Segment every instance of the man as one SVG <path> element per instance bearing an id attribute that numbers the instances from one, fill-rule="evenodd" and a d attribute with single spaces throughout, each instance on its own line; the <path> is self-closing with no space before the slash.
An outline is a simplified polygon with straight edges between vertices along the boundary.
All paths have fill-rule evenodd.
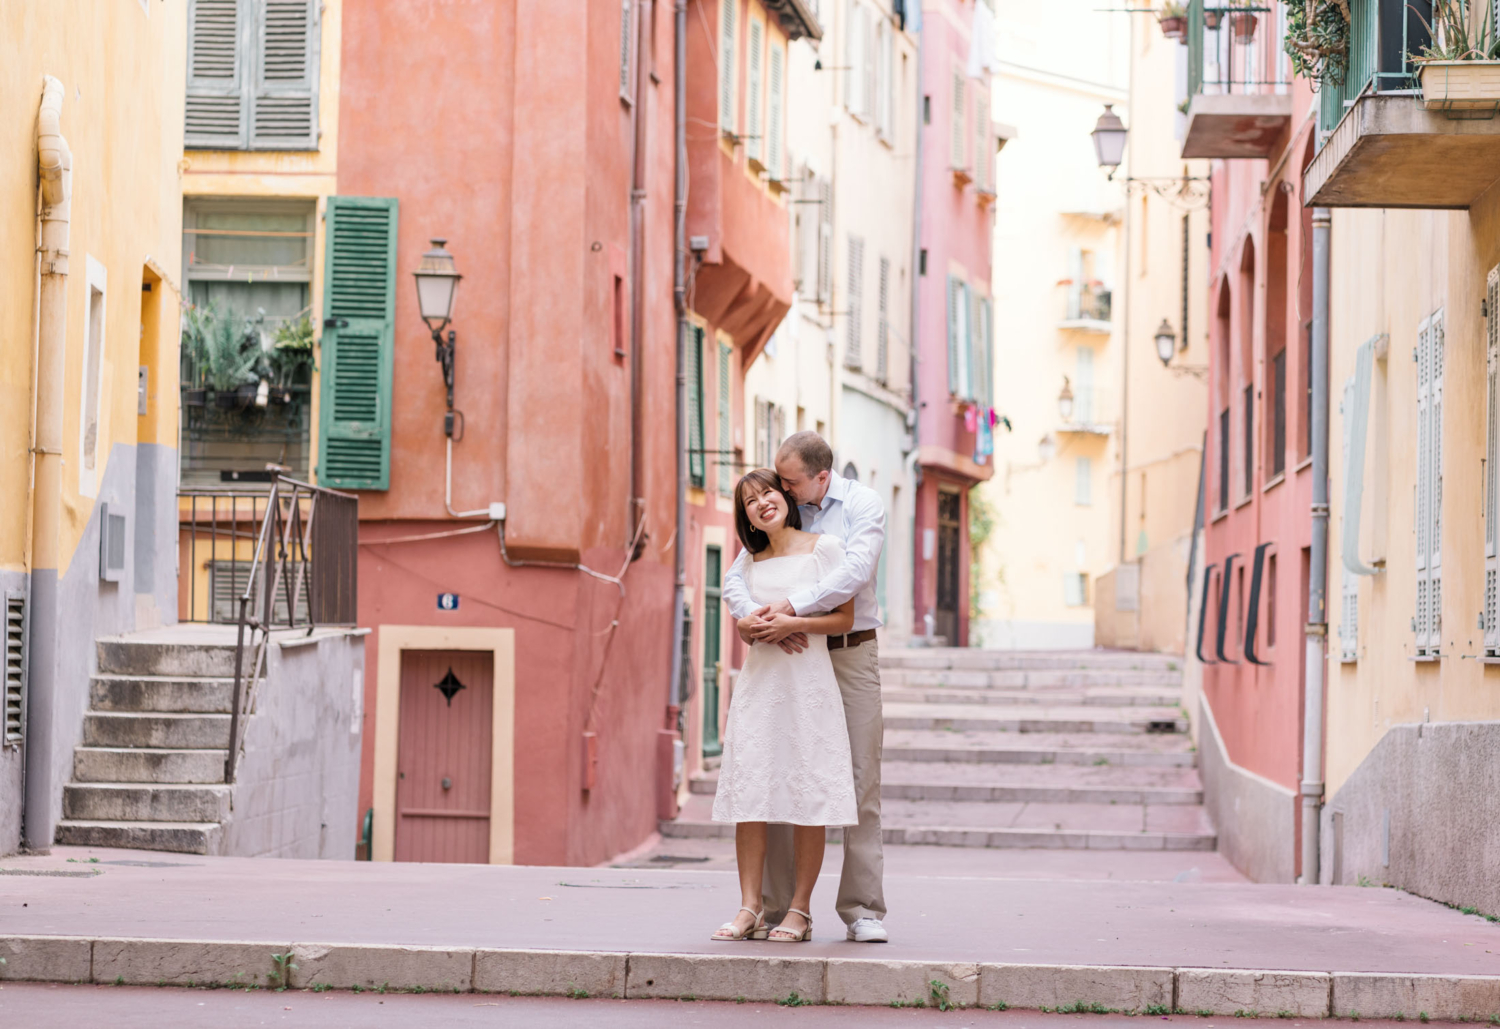
<path id="1" fill-rule="evenodd" d="M 742 639 L 752 645 L 777 645 L 797 653 L 807 644 L 803 634 L 780 635 L 765 619 L 768 614 L 806 615 L 830 611 L 853 598 L 855 617 L 851 633 L 827 639 L 833 669 L 842 695 L 852 754 L 859 825 L 844 829 L 844 857 L 836 910 L 848 927 L 848 939 L 863 942 L 886 942 L 880 803 L 880 767 L 883 745 L 883 722 L 876 631 L 881 626 L 874 584 L 885 533 L 885 511 L 877 493 L 860 483 L 832 474 L 833 454 L 828 444 L 816 432 L 804 431 L 790 436 L 781 446 L 774 462 L 784 487 L 798 503 L 804 531 L 832 534 L 845 544 L 845 561 L 815 585 L 773 606 L 757 609 L 743 578 L 750 554 L 742 550 L 725 578 L 723 592 Z M 790 825 L 769 825 L 764 893 L 767 924 L 778 924 L 787 911 L 794 885 L 792 833 Z"/>

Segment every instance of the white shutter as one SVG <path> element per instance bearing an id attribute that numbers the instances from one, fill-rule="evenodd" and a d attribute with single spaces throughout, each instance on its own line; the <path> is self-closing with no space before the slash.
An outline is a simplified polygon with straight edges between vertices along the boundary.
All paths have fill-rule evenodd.
<path id="1" fill-rule="evenodd" d="M 960 399 L 968 400 L 973 398 L 972 380 L 973 364 L 973 338 L 972 321 L 973 291 L 967 283 L 961 283 L 958 310 L 960 325 L 958 341 L 960 351 L 958 365 L 959 386 L 958 395 Z"/>
<path id="2" fill-rule="evenodd" d="M 784 155 L 785 57 L 784 48 L 778 44 L 772 44 L 769 55 L 769 87 L 767 129 L 766 166 L 772 181 L 785 179 Z"/>
<path id="3" fill-rule="evenodd" d="M 1067 307 L 1065 317 L 1069 320 L 1078 320 L 1082 314 L 1082 300 L 1084 288 L 1084 265 L 1083 250 L 1076 246 L 1070 248 L 1069 254 Z"/>
<path id="4" fill-rule="evenodd" d="M 958 374 L 959 356 L 958 336 L 959 330 L 959 313 L 962 285 L 956 277 L 949 275 L 947 279 L 948 306 L 947 321 L 948 386 L 950 394 L 957 395 L 960 387 Z"/>
<path id="5" fill-rule="evenodd" d="M 878 89 L 875 102 L 878 110 L 877 119 L 880 134 L 889 141 L 894 139 L 894 34 L 888 21 L 882 18 L 880 22 Z"/>
<path id="6" fill-rule="evenodd" d="M 187 148 L 243 148 L 246 144 L 247 113 L 244 94 L 248 73 L 246 58 L 250 52 L 251 19 L 242 16 L 240 0 L 190 0 L 188 11 L 188 57 L 184 143 Z"/>
<path id="7" fill-rule="evenodd" d="M 889 340 L 889 294 L 890 260 L 882 255 L 879 261 L 878 292 L 878 315 L 876 365 L 875 378 L 883 384 L 888 380 Z"/>
<path id="8" fill-rule="evenodd" d="M 1075 504 L 1081 506 L 1089 506 L 1092 502 L 1092 463 L 1090 458 L 1085 456 L 1075 457 Z"/>
<path id="9" fill-rule="evenodd" d="M 1496 308 L 1500 300 L 1500 266 L 1488 273 L 1486 309 L 1487 426 L 1484 489 L 1485 568 L 1483 614 L 1483 637 L 1486 656 L 1500 656 L 1500 594 L 1500 554 L 1497 550 L 1497 483 L 1500 479 L 1495 465 L 1500 456 L 1500 421 L 1497 417 L 1497 384 L 1497 366 L 1500 362 L 1500 311 Z"/>
<path id="10" fill-rule="evenodd" d="M 982 316 L 982 326 L 980 341 L 984 373 L 979 392 L 980 403 L 986 409 L 992 409 L 994 405 L 994 379 L 995 375 L 993 333 L 993 314 L 992 299 L 987 297 L 982 302 L 981 312 Z"/>
<path id="11" fill-rule="evenodd" d="M 1095 422 L 1094 399 L 1094 350 L 1087 346 L 1079 346 L 1076 351 L 1076 372 L 1074 386 L 1074 421 L 1080 424 L 1089 425 Z"/>
<path id="12" fill-rule="evenodd" d="M 746 76 L 747 82 L 746 109 L 746 135 L 747 157 L 759 164 L 765 151 L 763 143 L 763 128 L 762 99 L 764 24 L 753 17 L 749 23 Z"/>
<path id="13" fill-rule="evenodd" d="M 857 370 L 862 368 L 863 258 L 864 240 L 851 234 L 848 238 L 848 287 L 846 301 L 847 309 L 847 332 L 845 362 L 847 367 Z"/>
<path id="14" fill-rule="evenodd" d="M 318 42 L 319 0 L 253 0 L 257 43 L 250 146 L 254 149 L 316 149 L 318 144 Z"/>
<path id="15" fill-rule="evenodd" d="M 1416 654 L 1420 656 L 1438 656 L 1441 637 L 1441 506 L 1443 330 L 1441 310 L 1419 326 L 1417 351 L 1418 407 L 1416 510 L 1416 610 L 1414 620 Z"/>
<path id="16" fill-rule="evenodd" d="M 628 102 L 632 97 L 632 60 L 633 48 L 631 44 L 632 12 L 632 0 L 621 0 L 621 18 L 619 68 L 620 72 L 619 85 L 619 95 Z"/>
<path id="17" fill-rule="evenodd" d="M 1357 662 L 1358 656 L 1358 578 L 1346 568 L 1341 567 L 1342 578 L 1341 602 L 1339 626 L 1341 661 L 1345 663 Z"/>
<path id="18" fill-rule="evenodd" d="M 991 123 L 989 97 L 984 93 L 982 81 L 976 91 L 975 110 L 975 175 L 977 187 L 981 192 L 993 193 L 993 183 L 991 179 L 990 170 L 993 149 L 990 144 L 989 129 Z"/>
<path id="19" fill-rule="evenodd" d="M 967 107 L 965 93 L 966 80 L 962 71 L 955 69 L 952 73 L 952 98 L 950 136 L 950 167 L 956 170 L 966 169 L 965 152 L 965 141 L 967 133 Z"/>
<path id="20" fill-rule="evenodd" d="M 760 467 L 772 467 L 773 461 L 769 455 L 768 428 L 768 403 L 757 396 L 754 401 L 755 421 L 755 462 Z"/>
<path id="21" fill-rule="evenodd" d="M 719 51 L 719 90 L 720 124 L 722 131 L 729 134 L 735 134 L 737 122 L 735 116 L 735 56 L 737 21 L 737 0 L 720 0 L 721 10 L 721 31 Z"/>
<path id="22" fill-rule="evenodd" d="M 868 7 L 861 7 L 862 71 L 864 82 L 861 113 L 871 122 L 875 121 L 878 102 L 878 58 L 876 22 L 880 16 L 871 12 Z"/>
<path id="23" fill-rule="evenodd" d="M 826 179 L 820 179 L 817 184 L 818 196 L 817 212 L 818 220 L 817 249 L 817 298 L 820 303 L 827 303 L 831 296 L 832 268 L 832 247 L 833 243 L 832 228 L 832 192 L 831 183 Z"/>

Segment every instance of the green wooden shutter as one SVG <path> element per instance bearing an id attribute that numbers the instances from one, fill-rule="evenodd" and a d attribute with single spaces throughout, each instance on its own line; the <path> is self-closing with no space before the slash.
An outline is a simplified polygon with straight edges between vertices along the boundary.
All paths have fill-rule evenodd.
<path id="1" fill-rule="evenodd" d="M 385 490 L 389 487 L 395 272 L 398 212 L 398 201 L 392 198 L 330 197 L 327 210 L 324 328 L 321 345 L 320 427 L 318 476 L 320 484 L 333 487 Z"/>
<path id="2" fill-rule="evenodd" d="M 189 148 L 241 149 L 246 143 L 247 120 L 244 87 L 250 73 L 246 58 L 250 51 L 251 20 L 239 0 L 190 0 L 188 8 L 188 65 L 186 77 L 185 130 L 184 145 Z"/>
<path id="3" fill-rule="evenodd" d="M 310 150 L 318 147 L 319 3 L 315 0 L 253 0 L 255 31 L 255 60 L 250 139 L 252 149 Z"/>
<path id="4" fill-rule="evenodd" d="M 702 359 L 705 332 L 700 327 L 690 326 L 687 333 L 686 349 L 687 365 L 686 371 L 689 463 L 690 482 L 694 487 L 703 488 L 705 483 L 704 424 L 704 389 Z"/>

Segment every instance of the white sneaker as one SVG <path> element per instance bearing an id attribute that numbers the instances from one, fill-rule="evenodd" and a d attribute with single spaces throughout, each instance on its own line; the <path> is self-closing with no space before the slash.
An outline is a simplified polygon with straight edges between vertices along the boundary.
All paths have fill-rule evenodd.
<path id="1" fill-rule="evenodd" d="M 848 928 L 847 939 L 856 942 L 888 942 L 889 936 L 887 931 L 879 919 L 867 917 L 858 919 Z"/>

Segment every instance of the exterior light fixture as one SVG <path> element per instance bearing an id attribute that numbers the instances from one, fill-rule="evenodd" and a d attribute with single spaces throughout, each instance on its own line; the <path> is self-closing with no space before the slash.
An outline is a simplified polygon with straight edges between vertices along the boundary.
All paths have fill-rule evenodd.
<path id="1" fill-rule="evenodd" d="M 1038 443 L 1038 454 L 1041 464 L 1049 463 L 1056 454 L 1056 440 L 1050 433 L 1043 436 Z"/>
<path id="2" fill-rule="evenodd" d="M 1064 383 L 1058 398 L 1058 408 L 1062 421 L 1066 423 L 1072 420 L 1074 409 L 1074 397 L 1068 377 L 1064 375 Z"/>
<path id="3" fill-rule="evenodd" d="M 1093 140 L 1099 167 L 1107 169 L 1110 180 L 1122 162 L 1127 135 L 1127 130 L 1120 118 L 1112 110 L 1112 104 L 1105 104 L 1104 112 L 1099 118 L 1091 135 Z"/>
<path id="4" fill-rule="evenodd" d="M 450 329 L 444 338 L 443 329 L 450 325 L 458 282 L 463 277 L 457 272 L 453 255 L 445 249 L 446 238 L 431 238 L 432 248 L 424 253 L 418 268 L 414 273 L 417 288 L 420 314 L 430 330 L 435 344 L 435 359 L 441 364 L 445 383 L 447 409 L 444 419 L 445 435 L 451 439 L 454 431 L 454 411 L 453 404 L 456 333 Z"/>
<path id="5" fill-rule="evenodd" d="M 1176 351 L 1176 339 L 1174 331 L 1168 320 L 1164 318 L 1155 334 L 1155 343 L 1158 356 L 1164 366 L 1169 364 Z"/>

